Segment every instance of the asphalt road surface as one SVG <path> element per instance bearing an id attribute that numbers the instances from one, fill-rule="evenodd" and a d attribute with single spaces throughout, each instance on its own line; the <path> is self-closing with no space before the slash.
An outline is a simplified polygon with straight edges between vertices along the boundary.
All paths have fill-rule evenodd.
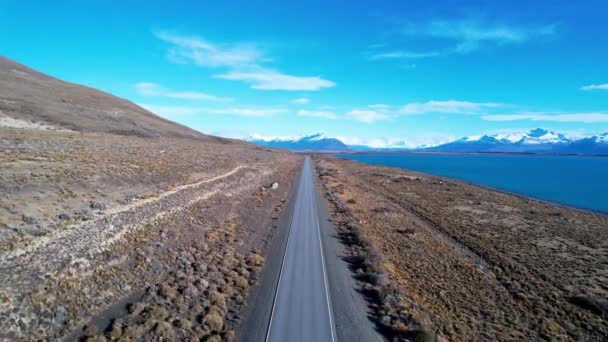
<path id="1" fill-rule="evenodd" d="M 384 340 L 369 317 L 371 312 L 354 279 L 348 264 L 349 255 L 340 241 L 338 234 L 330 219 L 330 212 L 323 194 L 323 190 L 315 180 L 310 158 L 306 158 L 297 182 L 291 190 L 288 203 L 279 220 L 275 222 L 275 232 L 269 240 L 264 269 L 257 284 L 252 287 L 248 305 L 237 335 L 238 342 L 286 341 L 359 341 L 372 342 Z"/>
<path id="2" fill-rule="evenodd" d="M 284 254 L 267 334 L 266 341 L 335 341 L 336 337 L 329 288 L 317 211 L 316 196 L 310 158 L 306 157 L 295 198 L 294 209 L 286 249 Z"/>

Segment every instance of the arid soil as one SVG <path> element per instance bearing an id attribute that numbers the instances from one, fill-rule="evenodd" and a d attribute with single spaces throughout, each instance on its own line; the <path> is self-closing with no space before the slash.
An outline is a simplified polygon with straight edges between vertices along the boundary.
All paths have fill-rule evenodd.
<path id="1" fill-rule="evenodd" d="M 467 340 L 504 341 L 557 340 L 600 341 L 608 338 L 608 217 L 515 196 L 457 181 L 414 172 L 369 165 L 319 155 L 316 160 L 319 177 L 334 207 L 333 219 L 344 237 L 349 237 L 351 253 L 368 257 L 364 264 L 377 270 L 372 282 L 368 276 L 361 288 L 377 292 L 376 315 L 380 322 L 396 336 L 459 341 Z M 398 298 L 398 303 L 387 303 L 391 296 Z"/>
<path id="2" fill-rule="evenodd" d="M 285 203 L 303 158 L 286 152 L 261 148 L 243 142 L 210 136 L 157 116 L 128 101 L 94 89 L 62 81 L 0 56 L 0 341 L 61 340 L 232 340 L 250 287 L 263 265 L 267 242 L 271 237 L 274 222 Z"/>
<path id="3" fill-rule="evenodd" d="M 213 140 L 218 138 L 206 136 L 192 129 L 157 116 L 131 102 L 91 88 L 63 81 L 39 72 L 4 57 L 0 55 L 0 126 L 8 126 L 18 128 L 33 128 L 49 130 L 71 130 L 83 132 L 95 132 L 147 137 L 177 137 Z"/>
<path id="4" fill-rule="evenodd" d="M 29 129 L 0 128 L 0 336 L 0 340 L 72 339 L 93 340 L 127 340 L 134 338 L 152 340 L 231 339 L 250 286 L 263 264 L 265 243 L 272 231 L 272 221 L 283 207 L 302 159 L 290 153 L 260 148 L 240 142 L 173 138 L 149 138 L 109 134 Z"/>

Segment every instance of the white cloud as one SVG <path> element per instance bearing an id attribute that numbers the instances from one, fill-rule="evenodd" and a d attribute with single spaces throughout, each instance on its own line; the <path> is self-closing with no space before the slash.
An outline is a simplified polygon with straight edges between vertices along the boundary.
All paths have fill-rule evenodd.
<path id="1" fill-rule="evenodd" d="M 335 87 L 335 83 L 317 76 L 299 76 L 287 74 L 280 71 L 262 65 L 271 61 L 256 44 L 248 43 L 217 44 L 195 36 L 183 36 L 166 32 L 161 32 L 156 34 L 158 38 L 170 44 L 168 55 L 170 61 L 178 63 L 192 63 L 199 66 L 214 68 L 226 68 L 227 72 L 220 74 L 214 75 L 215 78 L 245 82 L 251 85 L 251 88 L 261 90 L 283 90 L 294 91 L 298 90 L 315 91 L 325 88 Z"/>
<path id="2" fill-rule="evenodd" d="M 282 114 L 287 112 L 287 110 L 279 108 L 224 108 L 220 109 L 208 109 L 207 112 L 213 114 L 224 114 L 241 116 L 254 117 L 262 117 L 273 116 L 278 114 Z"/>
<path id="3" fill-rule="evenodd" d="M 258 107 L 250 108 L 243 107 L 223 108 L 208 108 L 192 106 L 168 106 L 144 104 L 140 103 L 138 105 L 151 112 L 166 118 L 174 118 L 179 116 L 192 115 L 203 115 L 214 114 L 229 115 L 249 117 L 266 117 L 286 113 L 287 110 L 279 108 L 262 108 Z"/>
<path id="4" fill-rule="evenodd" d="M 369 60 L 396 59 L 419 59 L 439 56 L 441 53 L 433 51 L 429 52 L 422 52 L 400 51 L 392 51 L 388 52 L 377 53 L 370 55 Z"/>
<path id="5" fill-rule="evenodd" d="M 390 105 L 386 104 L 374 104 L 367 106 L 370 108 L 382 111 L 386 111 L 390 109 L 391 107 Z"/>
<path id="6" fill-rule="evenodd" d="M 213 67 L 240 67 L 250 65 L 256 65 L 264 60 L 264 54 L 253 44 L 216 44 L 195 36 L 184 36 L 173 34 L 166 32 L 162 32 L 155 34 L 158 38 L 173 45 L 168 50 L 169 57 L 172 61 L 183 62 L 190 62 L 200 66 Z"/>
<path id="7" fill-rule="evenodd" d="M 464 20 L 433 20 L 427 23 L 411 23 L 403 29 L 403 33 L 410 36 L 421 36 L 434 38 L 451 40 L 456 42 L 456 46 L 448 49 L 443 53 L 467 53 L 476 50 L 483 44 L 487 44 L 491 43 L 499 45 L 522 43 L 536 38 L 555 35 L 556 31 L 556 25 L 552 24 L 543 26 L 531 27 L 518 27 L 504 24 L 490 23 L 486 23 L 473 19 L 466 19 Z"/>
<path id="8" fill-rule="evenodd" d="M 588 85 L 581 87 L 581 90 L 585 91 L 600 90 L 608 90 L 608 84 L 594 84 L 592 85 Z"/>
<path id="9" fill-rule="evenodd" d="M 335 113 L 330 111 L 319 111 L 303 110 L 299 110 L 296 114 L 297 116 L 308 117 L 324 118 L 329 119 L 337 119 L 338 117 L 339 116 Z"/>
<path id="10" fill-rule="evenodd" d="M 345 116 L 346 118 L 367 123 L 372 123 L 376 121 L 389 119 L 390 117 L 389 115 L 381 111 L 370 109 L 355 109 L 346 113 Z"/>
<path id="11" fill-rule="evenodd" d="M 593 112 L 589 113 L 556 114 L 536 113 L 511 114 L 501 115 L 485 115 L 481 117 L 483 120 L 490 121 L 518 121 L 522 120 L 556 122 L 569 122 L 592 123 L 599 123 L 608 122 L 608 113 L 600 113 Z"/>
<path id="12" fill-rule="evenodd" d="M 300 110 L 295 114 L 302 116 L 336 119 L 351 120 L 367 123 L 373 123 L 379 121 L 393 119 L 403 115 L 438 114 L 486 114 L 489 109 L 505 106 L 503 104 L 490 102 L 474 102 L 449 100 L 447 101 L 438 101 L 414 102 L 398 107 L 387 104 L 374 104 L 361 108 L 355 108 L 339 114 L 331 107 L 321 107 L 317 110 Z"/>
<path id="13" fill-rule="evenodd" d="M 213 77 L 222 79 L 243 81 L 247 83 L 251 84 L 251 88 L 261 90 L 277 90 L 300 91 L 317 91 L 323 88 L 335 87 L 335 83 L 317 76 L 309 77 L 303 77 L 284 74 L 278 71 L 264 68 L 255 68 L 255 70 L 243 71 L 234 70 L 224 74 L 214 75 Z"/>
<path id="14" fill-rule="evenodd" d="M 374 148 L 416 148 L 434 146 L 449 142 L 455 139 L 453 136 L 447 136 L 443 134 L 435 133 L 428 133 L 421 136 L 408 136 L 407 138 L 399 137 L 384 137 L 380 138 L 376 137 L 365 137 L 343 136 L 337 136 L 336 138 L 348 145 L 359 145 L 368 146 Z"/>
<path id="15" fill-rule="evenodd" d="M 177 91 L 169 89 L 155 83 L 147 82 L 140 82 L 135 85 L 135 88 L 138 94 L 148 96 L 156 96 L 186 100 L 199 100 L 221 102 L 229 102 L 235 99 L 228 97 L 221 97 L 208 94 L 203 92 L 193 91 Z"/>
<path id="16" fill-rule="evenodd" d="M 414 102 L 406 104 L 399 109 L 399 113 L 407 115 L 433 113 L 465 114 L 477 114 L 481 111 L 490 108 L 500 107 L 502 104 L 490 102 L 475 102 L 451 100 L 443 101 L 436 101 L 433 100 L 425 102 Z"/>
<path id="17" fill-rule="evenodd" d="M 305 97 L 301 97 L 303 98 L 297 98 L 292 100 L 291 102 L 297 104 L 306 104 L 310 103 L 310 99 Z"/>

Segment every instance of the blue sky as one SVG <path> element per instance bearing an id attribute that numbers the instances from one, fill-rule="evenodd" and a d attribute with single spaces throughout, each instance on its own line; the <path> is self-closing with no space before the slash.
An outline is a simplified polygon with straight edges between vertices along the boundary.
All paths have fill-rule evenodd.
<path id="1" fill-rule="evenodd" d="M 128 99 L 170 119 L 207 133 L 236 137 L 259 136 L 296 136 L 320 131 L 350 142 L 385 146 L 405 141 L 407 145 L 432 144 L 467 135 L 515 131 L 541 127 L 580 136 L 608 131 L 608 5 L 605 1 L 411 1 L 166 1 L 55 1 L 51 2 L 4 0 L 0 2 L 0 54 L 65 80 L 89 85 Z"/>

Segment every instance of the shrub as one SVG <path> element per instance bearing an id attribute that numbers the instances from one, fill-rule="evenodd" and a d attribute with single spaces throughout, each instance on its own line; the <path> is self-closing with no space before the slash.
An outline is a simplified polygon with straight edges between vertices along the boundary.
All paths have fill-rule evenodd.
<path id="1" fill-rule="evenodd" d="M 203 324 L 207 325 L 212 331 L 220 331 L 223 327 L 223 319 L 221 315 L 214 311 L 212 311 L 204 317 L 203 322 Z"/>
<path id="2" fill-rule="evenodd" d="M 247 257 L 246 262 L 247 264 L 251 266 L 262 266 L 264 262 L 264 258 L 260 255 L 256 253 L 252 253 Z"/>

